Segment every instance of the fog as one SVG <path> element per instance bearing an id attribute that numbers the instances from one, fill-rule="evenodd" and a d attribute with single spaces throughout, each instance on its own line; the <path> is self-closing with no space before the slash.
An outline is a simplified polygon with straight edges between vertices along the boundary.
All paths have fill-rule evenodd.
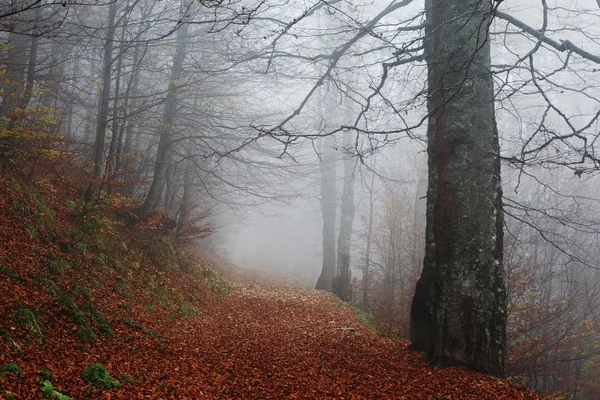
<path id="1" fill-rule="evenodd" d="M 133 212 L 142 222 L 159 209 L 177 226 L 177 240 L 211 249 L 239 266 L 288 274 L 315 288 L 321 276 L 327 283 L 318 288 L 336 292 L 332 282 L 348 285 L 335 294 L 373 314 L 385 328 L 407 338 L 412 297 L 428 250 L 444 244 L 432 218 L 426 237 L 427 214 L 450 229 L 468 215 L 476 201 L 437 215 L 462 189 L 437 188 L 449 158 L 458 157 L 455 165 L 468 166 L 480 152 L 500 163 L 502 167 L 477 164 L 457 178 L 456 187 L 470 182 L 486 170 L 494 183 L 501 168 L 502 197 L 479 206 L 501 229 L 471 246 L 481 248 L 505 234 L 493 261 L 506 270 L 511 373 L 526 376 L 527 383 L 544 390 L 567 388 L 574 399 L 589 399 L 561 382 L 600 381 L 600 376 L 589 371 L 600 360 L 600 263 L 600 154 L 600 3 L 594 0 L 495 2 L 474 35 L 486 51 L 473 50 L 437 79 L 445 53 L 430 43 L 444 39 L 451 48 L 462 28 L 438 38 L 449 22 L 431 31 L 431 13 L 452 1 L 446 0 L 425 11 L 426 1 L 348 0 L 290 2 L 282 0 L 213 2 L 177 0 L 95 1 L 86 4 L 35 2 L 0 4 L 2 20 L 4 92 L 0 112 L 3 119 L 32 109 L 73 147 L 73 160 L 83 164 L 92 184 L 78 190 L 85 193 L 85 203 L 118 193 L 131 200 Z M 458 136 L 486 122 L 488 126 L 467 138 L 452 138 L 446 151 L 441 119 L 456 101 L 481 98 L 451 124 Z M 559 344 L 551 351 L 523 361 L 540 340 Z M 451 87 L 442 86 L 464 68 L 465 78 Z M 487 67 L 475 77 L 467 74 L 484 63 Z M 576 336 L 590 339 L 588 344 L 567 341 Z M 561 371 L 548 369 L 562 356 Z M 475 140 L 490 131 L 492 140 Z M 479 199 L 493 192 L 482 188 Z M 461 19 L 467 11 L 453 9 Z M 480 151 L 492 141 L 493 150 Z M 485 52 L 485 60 L 472 61 Z"/>

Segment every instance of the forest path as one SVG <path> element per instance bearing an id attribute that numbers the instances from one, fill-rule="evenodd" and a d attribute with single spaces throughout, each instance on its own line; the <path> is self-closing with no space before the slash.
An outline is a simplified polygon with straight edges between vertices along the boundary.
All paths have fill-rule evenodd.
<path id="1" fill-rule="evenodd" d="M 0 400 L 5 390 L 20 399 L 41 399 L 40 378 L 42 370 L 52 371 L 51 381 L 56 390 L 77 399 L 177 399 L 406 399 L 443 400 L 456 399 L 543 399 L 534 392 L 512 386 L 507 381 L 457 368 L 433 368 L 415 352 L 407 349 L 408 342 L 381 336 L 375 329 L 360 322 L 356 311 L 330 294 L 305 287 L 289 277 L 262 270 L 242 269 L 218 261 L 201 264 L 216 266 L 220 274 L 202 268 L 195 274 L 173 270 L 150 270 L 145 284 L 124 290 L 122 280 L 110 281 L 96 288 L 95 303 L 108 318 L 113 333 L 84 344 L 73 336 L 77 327 L 64 318 L 62 309 L 49 310 L 45 333 L 47 342 L 41 346 L 30 340 L 19 340 L 20 346 L 8 352 L 0 352 L 0 365 L 16 361 L 25 372 L 21 374 L 0 374 Z M 80 373 L 91 363 L 101 363 L 122 385 L 107 389 L 83 380 Z M 41 301 L 40 295 L 31 293 L 27 297 Z"/>
<path id="2" fill-rule="evenodd" d="M 407 350 L 407 342 L 383 337 L 374 329 L 359 322 L 356 311 L 343 304 L 330 294 L 304 287 L 290 278 L 263 270 L 231 269 L 226 275 L 232 282 L 231 290 L 212 303 L 204 318 L 187 320 L 180 328 L 189 332 L 195 343 L 193 351 L 185 351 L 170 362 L 179 364 L 179 372 L 193 378 L 194 386 L 207 398 L 253 399 L 323 399 L 327 398 L 344 399 L 526 399 L 543 398 L 536 394 L 512 387 L 502 380 L 454 368 L 432 368 L 415 352 Z"/>

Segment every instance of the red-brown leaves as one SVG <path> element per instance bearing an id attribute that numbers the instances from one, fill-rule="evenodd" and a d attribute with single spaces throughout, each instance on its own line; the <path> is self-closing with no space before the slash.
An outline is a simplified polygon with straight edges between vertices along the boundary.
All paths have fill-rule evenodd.
<path id="1" fill-rule="evenodd" d="M 139 379 L 142 383 L 124 383 L 122 387 L 111 391 L 91 390 L 93 398 L 114 399 L 151 398 L 230 399 L 335 399 L 535 399 L 543 397 L 529 391 L 513 387 L 505 381 L 461 369 L 431 367 L 416 353 L 406 349 L 407 343 L 379 336 L 375 331 L 358 323 L 354 312 L 328 295 L 299 287 L 257 284 L 255 275 L 253 285 L 237 283 L 228 294 L 206 297 L 199 303 L 206 315 L 184 319 L 171 319 L 163 312 L 151 312 L 139 301 L 130 301 L 130 314 L 141 326 L 159 333 L 159 339 L 112 317 L 115 336 L 104 338 L 85 348 L 75 340 L 69 340 L 66 332 L 53 336 L 48 347 L 24 346 L 25 356 L 19 357 L 15 352 L 5 353 L 0 357 L 1 362 L 16 361 L 28 372 L 24 382 L 16 378 L 4 385 L 7 389 L 27 398 L 35 396 L 35 373 L 42 368 L 51 369 L 57 377 L 54 387 L 76 398 L 89 398 L 86 392 L 91 386 L 80 381 L 79 374 L 87 363 L 102 362 L 114 377 L 127 376 Z M 182 283 L 171 281 L 180 291 Z"/>
<path id="2" fill-rule="evenodd" d="M 52 372 L 51 382 L 56 390 L 77 399 L 446 399 L 542 399 L 538 394 L 512 386 L 506 381 L 461 369 L 431 367 L 416 353 L 407 349 L 407 343 L 381 336 L 373 329 L 358 322 L 356 312 L 327 294 L 303 287 L 290 278 L 263 271 L 237 269 L 208 254 L 196 255 L 196 262 L 219 269 L 226 282 L 216 274 L 190 267 L 184 268 L 162 264 L 160 248 L 169 249 L 166 237 L 151 238 L 151 230 L 129 240 L 122 265 L 101 257 L 99 251 L 116 250 L 123 239 L 119 228 L 113 236 L 100 231 L 110 222 L 96 221 L 103 246 L 79 248 L 78 237 L 63 245 L 53 239 L 68 240 L 63 234 L 52 236 L 56 226 L 61 233 L 77 226 L 58 205 L 48 206 L 54 214 L 53 226 L 47 229 L 35 221 L 37 211 L 23 208 L 27 215 L 15 215 L 16 208 L 7 199 L 16 199 L 16 193 L 8 193 L 8 183 L 0 181 L 0 225 L 0 259 L 4 268 L 0 274 L 0 366 L 13 362 L 25 370 L 22 375 L 6 374 L 0 381 L 0 394 L 13 393 L 22 399 L 41 398 L 39 379 L 43 368 Z M 85 313 L 93 306 L 108 320 L 113 334 L 87 343 L 76 337 L 80 327 L 71 318 L 57 288 L 43 284 L 43 277 L 51 277 L 63 292 L 69 293 L 75 307 Z M 81 379 L 81 372 L 88 363 L 102 363 L 122 386 L 109 390 L 96 388 Z M 34 312 L 44 334 L 43 345 L 38 342 L 25 310 L 19 318 L 18 308 Z M 152 257 L 142 257 L 143 251 L 153 251 Z M 101 325 L 91 317 L 95 329 Z M 50 260 L 56 261 L 50 269 Z"/>

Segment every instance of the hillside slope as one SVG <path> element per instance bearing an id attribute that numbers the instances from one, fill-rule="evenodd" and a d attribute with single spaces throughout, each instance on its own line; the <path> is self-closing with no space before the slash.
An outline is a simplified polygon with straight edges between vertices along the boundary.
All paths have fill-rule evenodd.
<path id="1" fill-rule="evenodd" d="M 28 186 L 15 179 L 0 178 L 0 374 L 0 397 L 24 399 L 54 398 L 95 399 L 327 399 L 542 399 L 538 394 L 513 386 L 506 381 L 460 369 L 431 367 L 403 342 L 382 336 L 353 310 L 330 295 L 300 286 L 291 279 L 263 271 L 239 269 L 208 254 L 194 254 L 174 247 L 157 219 L 131 228 L 112 218 L 114 205 L 107 205 L 83 217 L 74 214 L 68 192 L 43 180 Z M 101 364 L 110 375 L 101 380 L 90 376 L 89 364 Z"/>

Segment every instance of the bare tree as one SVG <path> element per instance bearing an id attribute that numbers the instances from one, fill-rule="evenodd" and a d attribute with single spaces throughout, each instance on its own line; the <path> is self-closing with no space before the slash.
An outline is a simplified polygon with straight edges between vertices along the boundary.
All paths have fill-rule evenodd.
<path id="1" fill-rule="evenodd" d="M 353 146 L 351 133 L 347 132 L 344 138 L 344 146 L 343 162 L 344 170 L 340 222 L 340 231 L 338 239 L 338 246 L 337 269 L 332 286 L 333 292 L 341 299 L 348 302 L 352 300 L 351 263 L 351 240 L 353 229 L 353 223 L 355 211 L 354 200 L 354 185 L 357 161 L 352 152 Z"/>
<path id="2" fill-rule="evenodd" d="M 322 270 L 316 284 L 316 289 L 331 290 L 336 270 L 335 222 L 336 218 L 336 161 L 335 142 L 333 136 L 328 136 L 322 140 L 322 155 L 320 160 L 321 190 L 321 211 L 323 219 L 322 239 L 323 257 L 323 261 Z"/>
<path id="3" fill-rule="evenodd" d="M 429 97 L 428 104 L 430 118 L 428 132 L 429 175 L 426 255 L 421 277 L 418 281 L 411 312 L 411 341 L 416 348 L 425 351 L 433 361 L 448 365 L 464 365 L 490 374 L 503 375 L 506 340 L 506 292 L 502 261 L 503 232 L 498 134 L 494 115 L 494 96 L 491 73 L 490 44 L 487 38 L 493 12 L 492 3 L 477 1 L 431 2 L 426 4 L 429 33 L 427 37 Z"/>
<path id="4" fill-rule="evenodd" d="M 152 182 L 143 204 L 141 208 L 138 212 L 138 216 L 142 219 L 146 218 L 149 212 L 159 206 L 159 200 L 163 184 L 164 184 L 168 166 L 168 158 L 172 139 L 178 104 L 177 95 L 178 88 L 183 71 L 183 65 L 186 53 L 186 49 L 188 38 L 189 23 L 188 23 L 190 8 L 187 2 L 182 0 L 180 7 L 180 20 L 183 22 L 177 31 L 176 46 L 171 68 L 171 75 L 167 91 L 167 96 L 163 118 L 160 128 L 160 136 L 155 163 Z"/>

